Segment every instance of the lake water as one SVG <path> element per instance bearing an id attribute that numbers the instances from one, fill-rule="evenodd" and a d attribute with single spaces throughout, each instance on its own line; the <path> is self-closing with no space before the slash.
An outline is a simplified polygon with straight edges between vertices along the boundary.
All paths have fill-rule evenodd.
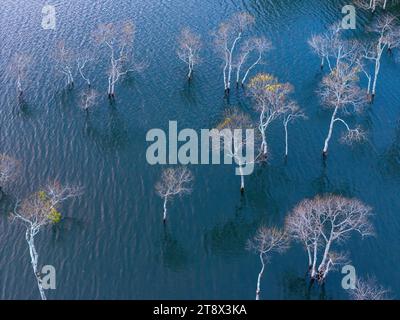
<path id="1" fill-rule="evenodd" d="M 331 113 L 322 109 L 315 91 L 322 77 L 318 58 L 308 48 L 307 39 L 341 18 L 341 8 L 347 1 L 307 0 L 255 0 L 251 1 L 183 0 L 68 0 L 53 1 L 57 10 L 57 27 L 55 31 L 41 29 L 43 0 L 3 0 L 0 15 L 0 151 L 18 158 L 22 163 L 22 174 L 0 202 L 0 299 L 40 299 L 32 271 L 23 227 L 7 219 L 16 197 L 24 197 L 52 179 L 84 186 L 85 195 L 62 206 L 64 220 L 57 226 L 43 229 L 36 239 L 40 265 L 53 264 L 57 271 L 57 289 L 48 293 L 48 299 L 254 299 L 256 279 L 260 267 L 258 257 L 245 250 L 246 242 L 260 225 L 282 226 L 287 213 L 303 198 L 329 192 L 359 198 L 374 208 L 374 224 L 377 236 L 363 240 L 354 235 L 341 249 L 350 253 L 351 260 L 360 276 L 374 275 L 383 286 L 390 288 L 394 297 L 400 295 L 400 276 L 396 268 L 400 257 L 398 232 L 400 227 L 400 129 L 398 121 L 400 114 L 400 67 L 391 56 L 384 55 L 377 99 L 358 120 L 369 131 L 368 143 L 351 148 L 337 142 L 341 129 L 335 130 L 326 167 L 322 164 L 321 153 Z M 293 96 L 310 118 L 290 126 L 290 148 L 287 164 L 283 160 L 284 144 L 282 123 L 277 123 L 268 131 L 271 153 L 269 164 L 259 167 L 247 180 L 247 193 L 240 197 L 239 182 L 232 166 L 192 166 L 195 177 L 193 194 L 170 203 L 167 228 L 162 224 L 162 200 L 155 194 L 154 186 L 164 168 L 147 164 L 145 134 L 152 128 L 168 128 L 168 120 L 177 120 L 179 128 L 209 128 L 218 123 L 224 110 L 229 108 L 223 98 L 223 83 L 220 60 L 213 50 L 211 31 L 237 11 L 247 11 L 256 17 L 256 24 L 249 34 L 264 35 L 272 40 L 274 49 L 256 70 L 274 73 L 281 81 L 290 82 L 297 88 Z M 88 68 L 95 89 L 105 93 L 107 89 L 107 57 L 92 44 L 91 31 L 100 23 L 123 21 L 132 18 L 137 27 L 136 53 L 150 64 L 142 74 L 131 75 L 118 84 L 116 104 L 111 106 L 105 94 L 88 119 L 78 107 L 79 96 L 85 85 L 78 77 L 74 90 L 65 90 L 64 81 L 54 68 L 51 56 L 58 41 L 65 40 L 67 46 L 92 48 L 100 53 L 99 60 Z M 307 262 L 306 252 L 296 243 L 284 255 L 273 255 L 262 282 L 262 299 L 348 299 L 347 292 L 341 288 L 341 272 L 330 273 L 324 292 L 316 288 L 309 294 L 304 276 Z M 190 88 L 185 78 L 186 68 L 176 56 L 176 37 L 183 26 L 188 26 L 200 34 L 205 45 L 201 53 L 203 61 L 196 70 Z M 4 70 L 14 51 L 30 52 L 36 60 L 30 70 L 30 81 L 24 108 L 19 108 L 14 86 Z M 232 91 L 231 104 L 253 113 L 249 99 Z M 371 15 L 360 13 L 357 27 L 361 29 L 371 21 Z"/>

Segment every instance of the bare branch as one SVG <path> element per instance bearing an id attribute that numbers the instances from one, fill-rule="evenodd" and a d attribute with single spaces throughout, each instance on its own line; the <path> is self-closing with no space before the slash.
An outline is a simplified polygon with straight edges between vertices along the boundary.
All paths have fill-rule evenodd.
<path id="1" fill-rule="evenodd" d="M 16 179 L 19 173 L 20 167 L 20 162 L 17 160 L 9 156 L 4 154 L 0 154 L 0 192 L 1 194 L 3 188 L 5 187 L 14 180 Z"/>
<path id="2" fill-rule="evenodd" d="M 388 296 L 389 291 L 377 283 L 376 278 L 368 278 L 365 280 L 361 279 L 357 279 L 355 289 L 350 290 L 350 295 L 351 299 L 356 300 L 387 300 L 391 299 Z"/>
<path id="3" fill-rule="evenodd" d="M 177 54 L 180 60 L 181 60 L 187 64 L 189 69 L 188 75 L 188 79 L 191 80 L 193 70 L 195 65 L 197 65 L 200 61 L 199 51 L 200 51 L 202 45 L 201 40 L 199 35 L 195 34 L 188 28 L 184 28 L 181 33 L 178 39 L 179 46 L 177 50 Z"/>

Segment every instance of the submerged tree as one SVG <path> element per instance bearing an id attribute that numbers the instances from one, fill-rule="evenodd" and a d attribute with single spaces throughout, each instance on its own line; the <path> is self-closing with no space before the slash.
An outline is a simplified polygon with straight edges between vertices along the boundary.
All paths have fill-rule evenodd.
<path id="1" fill-rule="evenodd" d="M 366 10 L 369 10 L 374 13 L 378 7 L 382 7 L 385 10 L 387 6 L 388 2 L 388 0 L 354 0 L 354 3 L 359 7 Z"/>
<path id="2" fill-rule="evenodd" d="M 254 165 L 259 156 L 255 157 L 254 151 L 257 143 L 257 137 L 254 133 L 254 125 L 249 116 L 241 111 L 237 108 L 232 108 L 224 113 L 224 120 L 218 125 L 216 129 L 211 130 L 211 136 L 214 141 L 220 142 L 216 144 L 213 143 L 213 149 L 217 151 L 223 150 L 225 159 L 225 164 L 232 163 L 232 159 L 238 165 L 237 173 L 241 178 L 241 192 L 243 193 L 245 189 L 245 183 L 244 178 L 246 174 L 246 168 L 254 168 Z"/>
<path id="3" fill-rule="evenodd" d="M 258 128 L 262 138 L 261 145 L 261 151 L 264 157 L 266 157 L 268 152 L 267 134 L 267 130 L 273 121 L 287 113 L 294 108 L 294 102 L 289 99 L 289 95 L 293 92 L 293 86 L 288 83 L 281 83 L 274 76 L 267 74 L 259 74 L 250 80 L 249 87 L 251 97 L 253 98 L 255 103 L 254 107 L 259 115 L 259 121 Z"/>
<path id="4" fill-rule="evenodd" d="M 54 56 L 56 63 L 56 68 L 66 77 L 67 81 L 67 86 L 73 86 L 74 82 L 74 78 L 75 62 L 76 57 L 74 52 L 71 49 L 67 48 L 64 41 L 62 41 L 58 43 Z"/>
<path id="5" fill-rule="evenodd" d="M 286 110 L 283 117 L 283 123 L 285 134 L 285 156 L 287 159 L 288 155 L 288 127 L 290 122 L 293 122 L 299 119 L 305 119 L 307 118 L 303 111 L 296 103 L 292 102 L 289 102 L 285 108 Z"/>
<path id="6" fill-rule="evenodd" d="M 87 113 L 90 111 L 88 110 L 95 106 L 99 95 L 97 91 L 93 89 L 90 89 L 81 93 L 81 99 L 80 108 L 86 112 Z"/>
<path id="7" fill-rule="evenodd" d="M 282 231 L 275 228 L 270 228 L 262 227 L 258 229 L 254 238 L 248 241 L 248 249 L 256 252 L 259 256 L 261 263 L 261 269 L 258 275 L 257 282 L 256 296 L 256 300 L 260 300 L 261 284 L 261 279 L 265 270 L 265 266 L 273 252 L 278 252 L 280 253 L 285 251 L 289 247 L 289 243 L 287 235 Z"/>
<path id="8" fill-rule="evenodd" d="M 87 65 L 93 61 L 93 55 L 87 50 L 80 50 L 76 60 L 77 66 L 78 71 L 83 80 L 87 83 L 88 87 L 91 87 L 91 83 L 90 79 L 85 72 Z"/>
<path id="9" fill-rule="evenodd" d="M 331 251 L 335 244 L 344 243 L 351 233 L 355 232 L 359 233 L 362 237 L 373 235 L 373 228 L 370 222 L 371 212 L 371 208 L 367 206 L 357 199 L 350 199 L 334 195 L 327 195 L 325 196 L 318 196 L 313 199 L 306 199 L 299 203 L 289 215 L 286 220 L 286 229 L 290 236 L 302 244 L 307 251 L 310 276 L 312 280 L 317 280 L 322 283 L 330 271 L 338 264 L 345 262 L 346 256 Z"/>
<path id="10" fill-rule="evenodd" d="M 127 21 L 127 22 L 116 24 L 111 23 L 107 24 L 100 24 L 93 34 L 95 40 L 99 45 L 104 45 L 109 49 L 110 55 L 110 63 L 108 71 L 108 94 L 109 98 L 113 98 L 115 95 L 115 86 L 121 77 L 129 73 L 142 70 L 145 66 L 143 63 L 139 63 L 135 61 L 133 52 L 135 33 L 135 26 L 133 22 Z"/>
<path id="11" fill-rule="evenodd" d="M 22 53 L 15 53 L 12 58 L 9 66 L 9 70 L 12 77 L 15 78 L 18 97 L 22 97 L 24 90 L 24 84 L 26 80 L 29 67 L 32 61 L 32 59 L 30 55 Z"/>
<path id="12" fill-rule="evenodd" d="M 356 300 L 389 300 L 388 293 L 390 292 L 377 283 L 376 279 L 372 278 L 368 278 L 365 280 L 361 279 L 357 279 L 354 289 L 349 290 L 349 294 L 351 299 Z"/>
<path id="13" fill-rule="evenodd" d="M 256 37 L 248 39 L 244 42 L 240 49 L 240 53 L 236 65 L 236 83 L 238 87 L 239 83 L 243 86 L 249 74 L 256 66 L 262 62 L 262 58 L 264 53 L 272 49 L 272 43 L 264 37 Z M 257 57 L 254 62 L 249 65 L 244 71 L 244 74 L 241 80 L 240 79 L 242 68 L 246 63 L 249 59 L 249 58 L 253 51 Z"/>
<path id="14" fill-rule="evenodd" d="M 159 196 L 164 199 L 164 205 L 163 220 L 165 224 L 167 217 L 167 202 L 177 196 L 182 196 L 186 194 L 190 194 L 192 191 L 191 184 L 194 178 L 191 172 L 185 167 L 179 167 L 177 168 L 171 168 L 165 169 L 162 173 L 161 179 L 156 185 L 156 191 Z"/>
<path id="15" fill-rule="evenodd" d="M 25 226 L 26 230 L 25 237 L 28 244 L 31 259 L 31 263 L 37 282 L 38 287 L 42 300 L 46 300 L 46 296 L 42 284 L 38 267 L 38 253 L 37 253 L 34 241 L 35 237 L 45 225 L 58 223 L 61 219 L 61 214 L 59 210 L 61 203 L 70 198 L 78 196 L 81 194 L 81 189 L 77 187 L 61 186 L 59 183 L 55 182 L 50 184 L 40 191 L 33 194 L 25 199 L 21 202 L 17 202 L 14 212 L 12 214 L 12 218 L 19 221 Z"/>
<path id="16" fill-rule="evenodd" d="M 369 82 L 368 89 L 368 95 L 372 94 L 372 100 L 376 94 L 377 83 L 381 65 L 381 61 L 383 53 L 387 48 L 390 51 L 400 45 L 400 28 L 396 24 L 398 18 L 390 14 L 386 14 L 379 17 L 371 29 L 371 32 L 378 35 L 378 39 L 372 43 L 365 43 L 361 45 L 361 53 L 363 58 L 374 63 L 374 72 L 372 84 L 372 93 L 371 90 L 371 77 L 370 73 L 366 71 L 368 69 L 362 68 L 367 77 Z"/>
<path id="17" fill-rule="evenodd" d="M 194 70 L 194 66 L 200 62 L 200 58 L 199 53 L 202 45 L 200 36 L 194 33 L 188 28 L 184 28 L 181 32 L 178 40 L 179 46 L 177 50 L 177 54 L 180 60 L 187 64 L 188 68 L 188 72 L 187 76 L 189 81 L 191 80 L 193 71 Z"/>
<path id="18" fill-rule="evenodd" d="M 342 39 L 342 35 L 343 29 L 341 23 L 336 23 L 329 27 L 328 31 L 320 35 L 313 35 L 308 41 L 311 48 L 321 59 L 321 70 L 324 66 L 324 62 L 327 61 L 330 73 L 342 63 L 353 64 L 359 59 L 359 42 L 352 40 L 346 40 Z"/>
<path id="19" fill-rule="evenodd" d="M 4 154 L 0 154 L 0 196 L 3 192 L 3 188 L 5 187 L 17 177 L 19 170 L 20 165 L 19 161 L 9 156 Z"/>
<path id="20" fill-rule="evenodd" d="M 241 12 L 234 15 L 227 21 L 220 24 L 218 28 L 214 33 L 215 41 L 215 46 L 217 51 L 220 55 L 224 61 L 223 72 L 225 94 L 228 95 L 230 91 L 231 85 L 231 79 L 234 66 L 234 58 L 235 50 L 239 42 L 242 38 L 243 34 L 250 25 L 254 24 L 255 18 L 249 14 L 244 12 Z"/>
<path id="21" fill-rule="evenodd" d="M 335 124 L 339 123 L 343 124 L 346 129 L 346 133 L 342 137 L 342 142 L 350 144 L 354 142 L 358 142 L 363 141 L 367 136 L 360 126 L 352 129 L 350 127 L 344 119 L 340 118 L 338 114 L 341 112 L 345 113 L 349 112 L 349 107 L 356 111 L 360 111 L 362 106 L 366 103 L 365 95 L 362 91 L 358 84 L 358 78 L 359 68 L 355 65 L 350 65 L 340 62 L 330 74 L 324 77 L 321 87 L 319 91 L 323 105 L 333 110 L 327 137 L 326 137 L 323 150 L 323 156 L 326 157 L 328 152 L 329 142 L 330 142 Z"/>

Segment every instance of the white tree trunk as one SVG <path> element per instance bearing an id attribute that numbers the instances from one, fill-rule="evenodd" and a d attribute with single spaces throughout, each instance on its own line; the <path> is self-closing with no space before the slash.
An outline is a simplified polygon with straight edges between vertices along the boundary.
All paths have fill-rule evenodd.
<path id="1" fill-rule="evenodd" d="M 167 216 L 167 207 L 168 197 L 166 197 L 164 198 L 164 202 L 163 209 L 164 207 L 163 216 L 163 221 L 166 222 Z"/>
<path id="2" fill-rule="evenodd" d="M 320 272 L 325 266 L 326 268 L 326 264 L 330 249 L 332 241 L 330 238 L 329 241 L 327 243 L 325 248 L 323 257 L 321 262 L 318 268 L 318 272 Z"/>
<path id="3" fill-rule="evenodd" d="M 23 92 L 21 81 L 20 75 L 19 77 L 18 75 L 17 82 L 17 89 L 20 96 Z"/>
<path id="4" fill-rule="evenodd" d="M 44 290 L 42 286 L 37 267 L 38 261 L 38 256 L 34 243 L 34 229 L 33 231 L 31 227 L 26 230 L 26 240 L 28 244 L 30 253 L 32 267 L 34 272 L 35 278 L 36 278 L 38 287 L 41 297 L 42 300 L 47 300 Z"/>
<path id="5" fill-rule="evenodd" d="M 243 86 L 250 72 L 261 60 L 262 56 L 262 55 L 260 51 L 258 59 L 248 68 L 243 78 L 241 83 L 242 83 Z"/>
<path id="6" fill-rule="evenodd" d="M 382 39 L 379 39 L 379 41 L 377 47 L 377 57 L 375 61 L 375 68 L 373 86 L 372 91 L 372 95 L 375 96 L 378 77 L 380 71 L 381 61 L 382 54 L 386 45 L 383 45 L 382 47 Z"/>
<path id="7" fill-rule="evenodd" d="M 265 263 L 263 258 L 263 254 L 261 252 L 260 255 L 260 259 L 262 266 L 262 267 L 258 275 L 257 282 L 256 296 L 256 300 L 260 300 L 261 284 L 261 278 L 262 278 L 265 267 Z"/>
<path id="8" fill-rule="evenodd" d="M 284 125 L 285 131 L 285 157 L 289 156 L 288 155 L 288 121 L 285 121 Z"/>
<path id="9" fill-rule="evenodd" d="M 245 188 L 245 184 L 243 170 L 242 164 L 239 165 L 239 169 L 241 180 L 241 192 L 244 192 Z"/>
<path id="10" fill-rule="evenodd" d="M 313 254 L 313 261 L 311 271 L 311 278 L 314 279 L 316 274 L 316 270 L 317 256 L 317 251 L 318 247 L 316 242 L 314 243 Z"/>
<path id="11" fill-rule="evenodd" d="M 329 129 L 328 135 L 326 139 L 325 140 L 324 148 L 323 150 L 323 154 L 326 155 L 328 151 L 329 144 L 330 138 L 331 140 L 334 125 L 337 112 L 338 112 L 338 107 L 336 107 L 332 115 L 332 116 Z"/>

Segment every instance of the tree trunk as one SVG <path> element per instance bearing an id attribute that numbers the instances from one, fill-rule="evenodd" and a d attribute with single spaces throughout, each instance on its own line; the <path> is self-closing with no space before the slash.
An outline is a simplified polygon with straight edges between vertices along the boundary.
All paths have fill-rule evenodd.
<path id="1" fill-rule="evenodd" d="M 26 231 L 26 240 L 28 244 L 30 253 L 32 267 L 33 267 L 34 274 L 36 278 L 38 287 L 41 297 L 42 300 L 47 300 L 44 290 L 42 286 L 40 276 L 37 267 L 38 259 L 38 255 L 35 248 L 34 241 L 34 237 L 33 233 L 34 231 L 30 228 L 29 227 Z"/>
<path id="2" fill-rule="evenodd" d="M 239 168 L 241 180 L 241 193 L 244 193 L 245 189 L 245 183 L 244 178 L 242 165 L 240 164 Z"/>
<path id="3" fill-rule="evenodd" d="M 336 107 L 332 115 L 332 116 L 329 129 L 328 135 L 326 139 L 325 140 L 324 148 L 323 151 L 323 155 L 326 156 L 327 156 L 328 149 L 329 145 L 329 142 L 332 136 L 333 129 L 336 116 L 336 115 L 338 111 L 338 107 Z"/>
<path id="4" fill-rule="evenodd" d="M 166 197 L 164 198 L 164 202 L 163 209 L 164 207 L 163 216 L 163 220 L 165 224 L 167 217 L 167 204 L 168 198 Z"/>
<path id="5" fill-rule="evenodd" d="M 284 126 L 285 130 L 285 157 L 289 156 L 288 155 L 288 124 L 286 121 Z"/>
<path id="6" fill-rule="evenodd" d="M 311 279 L 314 279 L 316 275 L 316 271 L 317 255 L 317 249 L 318 247 L 316 242 L 314 245 L 313 260 L 313 262 L 311 270 Z"/>
<path id="7" fill-rule="evenodd" d="M 263 258 L 263 254 L 261 252 L 260 255 L 260 259 L 262 266 L 262 267 L 258 275 L 257 283 L 256 296 L 256 300 L 260 300 L 261 284 L 261 278 L 262 278 L 265 267 L 265 263 Z"/>

